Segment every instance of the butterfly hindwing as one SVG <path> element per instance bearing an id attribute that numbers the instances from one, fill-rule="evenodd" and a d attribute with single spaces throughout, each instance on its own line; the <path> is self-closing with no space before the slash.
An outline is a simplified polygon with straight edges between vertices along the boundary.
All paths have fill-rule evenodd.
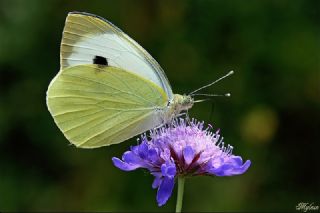
<path id="1" fill-rule="evenodd" d="M 48 89 L 47 96 L 47 103 L 49 110 L 58 126 L 70 142 L 81 148 L 92 148 L 104 146 L 121 142 L 147 130 L 159 126 L 162 122 L 161 109 L 165 107 L 168 101 L 168 97 L 162 89 L 152 82 L 144 79 L 137 75 L 115 67 L 89 64 L 74 66 L 61 70 L 58 74 L 52 81 Z"/>

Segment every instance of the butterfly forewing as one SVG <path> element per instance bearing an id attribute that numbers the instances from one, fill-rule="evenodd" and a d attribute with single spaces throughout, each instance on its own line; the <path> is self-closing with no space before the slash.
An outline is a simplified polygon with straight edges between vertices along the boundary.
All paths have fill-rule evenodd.
<path id="1" fill-rule="evenodd" d="M 170 99 L 174 96 L 173 95 L 170 85 L 164 72 L 157 62 L 136 42 L 114 25 L 101 17 L 86 13 L 73 12 L 68 14 L 63 34 L 61 46 L 61 69 L 82 64 L 93 64 L 96 57 L 103 57 L 106 61 L 105 65 L 117 67 L 136 74 L 151 81 L 163 89 Z"/>

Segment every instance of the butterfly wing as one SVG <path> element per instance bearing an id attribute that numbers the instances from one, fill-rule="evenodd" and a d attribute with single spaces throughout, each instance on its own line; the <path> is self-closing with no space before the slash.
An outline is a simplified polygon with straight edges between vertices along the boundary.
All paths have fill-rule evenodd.
<path id="1" fill-rule="evenodd" d="M 94 148 L 119 143 L 136 135 L 158 126 L 162 123 L 161 109 L 165 108 L 168 101 L 168 97 L 161 87 L 148 80 L 144 79 L 137 75 L 119 68 L 104 66 L 89 64 L 91 65 L 79 65 L 67 68 L 60 71 L 50 84 L 47 93 L 47 102 L 48 108 L 59 128 L 70 142 L 81 148 Z"/>
<path id="2" fill-rule="evenodd" d="M 173 96 L 172 89 L 164 72 L 160 66 L 152 56 L 137 43 L 113 24 L 102 18 L 92 14 L 76 12 L 73 12 L 68 14 L 66 21 L 61 44 L 61 69 L 82 64 L 93 64 L 97 58 L 102 60 L 102 62 L 108 65 L 120 68 L 127 71 L 135 73 L 153 82 L 164 90 L 171 100 Z"/>

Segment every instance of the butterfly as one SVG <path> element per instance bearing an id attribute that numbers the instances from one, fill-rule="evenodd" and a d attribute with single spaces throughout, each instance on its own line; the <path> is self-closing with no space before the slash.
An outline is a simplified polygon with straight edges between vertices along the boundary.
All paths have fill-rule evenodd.
<path id="1" fill-rule="evenodd" d="M 173 94 L 170 84 L 163 70 L 153 57 L 136 42 L 114 25 L 103 18 L 92 14 L 80 12 L 70 12 L 67 16 L 62 38 L 60 52 L 60 70 L 49 85 L 47 92 L 47 106 L 56 124 L 68 140 L 77 147 L 84 148 L 94 148 L 119 143 L 144 132 L 169 122 L 183 111 L 193 107 L 194 99 L 189 95 Z"/>

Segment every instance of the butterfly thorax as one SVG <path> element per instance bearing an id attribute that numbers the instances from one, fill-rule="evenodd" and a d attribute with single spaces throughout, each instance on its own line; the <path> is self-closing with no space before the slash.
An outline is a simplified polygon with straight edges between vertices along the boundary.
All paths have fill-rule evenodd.
<path id="1" fill-rule="evenodd" d="M 164 119 L 166 123 L 171 121 L 171 120 L 177 116 L 183 111 L 185 111 L 189 109 L 193 106 L 194 102 L 193 98 L 191 96 L 187 95 L 174 94 L 173 100 L 169 101 L 167 109 L 165 113 Z"/>

